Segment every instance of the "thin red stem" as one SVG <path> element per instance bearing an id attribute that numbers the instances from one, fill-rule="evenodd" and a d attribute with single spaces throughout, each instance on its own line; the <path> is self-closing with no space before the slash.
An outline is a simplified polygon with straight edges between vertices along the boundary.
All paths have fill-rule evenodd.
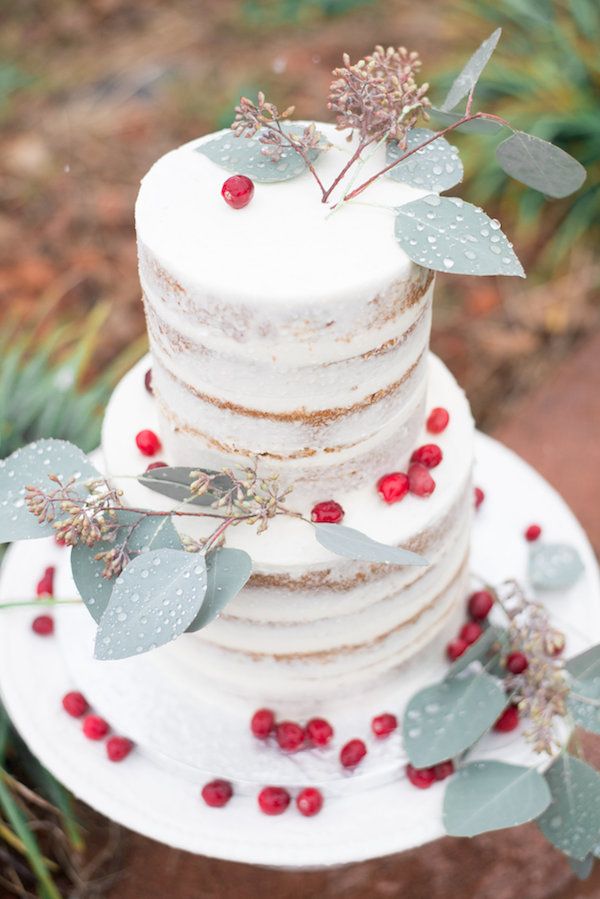
<path id="1" fill-rule="evenodd" d="M 355 162 L 359 159 L 362 152 L 372 141 L 364 141 L 366 142 L 361 142 L 349 160 L 336 177 L 330 186 L 325 192 L 321 201 L 325 203 L 331 194 Z"/>

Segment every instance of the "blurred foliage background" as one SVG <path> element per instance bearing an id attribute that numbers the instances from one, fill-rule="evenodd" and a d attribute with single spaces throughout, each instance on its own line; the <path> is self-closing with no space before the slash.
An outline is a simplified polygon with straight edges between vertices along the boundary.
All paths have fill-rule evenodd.
<path id="1" fill-rule="evenodd" d="M 0 457 L 36 436 L 63 436 L 90 450 L 97 442 L 103 407 L 117 378 L 144 350 L 144 327 L 137 279 L 133 207 L 140 178 L 157 157 L 177 144 L 229 123 L 239 94 L 255 94 L 260 87 L 278 105 L 295 104 L 299 118 L 327 118 L 326 99 L 330 72 L 345 50 L 357 59 L 378 43 L 404 45 L 420 51 L 434 102 L 439 101 L 464 60 L 496 26 L 504 27 L 503 39 L 478 88 L 477 105 L 563 147 L 589 168 L 589 179 L 576 196 L 554 203 L 506 179 L 494 162 L 494 139 L 472 135 L 458 137 L 467 175 L 459 194 L 501 219 L 529 273 L 528 281 L 439 277 L 432 345 L 467 388 L 479 424 L 487 429 L 509 412 L 514 399 L 543 379 L 583 336 L 599 326 L 600 132 L 600 6 L 592 0 L 316 0 L 2 0 L 0 20 Z M 106 894 L 117 860 L 117 836 L 74 805 L 59 785 L 29 756 L 0 709 L 0 887 L 15 895 L 92 897 Z"/>

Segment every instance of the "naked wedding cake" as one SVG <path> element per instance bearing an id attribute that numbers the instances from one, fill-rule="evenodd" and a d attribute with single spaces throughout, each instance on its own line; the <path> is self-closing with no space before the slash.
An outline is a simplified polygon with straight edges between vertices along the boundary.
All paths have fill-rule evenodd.
<path id="1" fill-rule="evenodd" d="M 247 585 L 211 625 L 161 651 L 161 663 L 186 668 L 190 676 L 210 676 L 231 690 L 268 700 L 331 698 L 397 673 L 408 659 L 447 636 L 457 611 L 463 612 L 467 585 L 472 492 L 473 423 L 465 396 L 441 361 L 428 353 L 434 273 L 410 260 L 391 233 L 389 209 L 376 204 L 403 204 L 426 193 L 396 182 L 376 183 L 356 203 L 335 211 L 321 202 L 308 174 L 282 184 L 259 184 L 248 208 L 234 210 L 222 201 L 223 169 L 197 150 L 211 135 L 170 152 L 156 163 L 143 180 L 136 207 L 140 275 L 152 357 L 127 376 L 116 391 L 106 415 L 102 445 L 107 471 L 137 475 L 143 458 L 134 440 L 141 428 L 156 429 L 162 445 L 156 456 L 170 466 L 243 467 L 258 459 L 259 468 L 292 489 L 286 504 L 305 518 L 317 517 L 322 504 L 338 503 L 345 524 L 383 542 L 415 551 L 428 560 L 424 567 L 404 567 L 356 561 L 334 555 L 315 542 L 305 524 L 292 518 L 276 519 L 263 535 L 244 525 L 228 530 L 224 544 L 249 551 L 254 569 Z M 422 445 L 439 446 L 441 460 L 431 472 L 436 486 L 423 496 L 409 490 L 398 502 L 385 497 L 385 476 L 408 471 L 412 454 Z M 335 175 L 353 149 L 331 125 L 317 125 L 332 144 L 322 160 L 323 178 Z M 133 481 L 122 481 L 126 501 L 136 505 L 156 504 L 157 496 Z M 381 168 L 386 156 L 382 148 L 365 164 L 365 177 Z M 447 411 L 449 419 L 443 430 L 427 419 L 435 408 Z M 144 389 L 144 371 L 151 365 L 152 394 Z"/>

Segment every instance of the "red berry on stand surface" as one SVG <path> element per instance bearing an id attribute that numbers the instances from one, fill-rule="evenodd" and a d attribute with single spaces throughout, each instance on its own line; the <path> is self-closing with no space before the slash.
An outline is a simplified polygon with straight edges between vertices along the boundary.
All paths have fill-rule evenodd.
<path id="1" fill-rule="evenodd" d="M 530 666 L 527 657 L 521 652 L 513 652 L 508 655 L 506 659 L 506 668 L 511 674 L 518 675 L 524 672 Z"/>
<path id="2" fill-rule="evenodd" d="M 319 523 L 340 523 L 344 516 L 344 511 L 341 505 L 334 500 L 320 502 L 316 504 L 311 511 L 311 521 Z"/>
<path id="3" fill-rule="evenodd" d="M 433 773 L 436 781 L 441 781 L 452 775 L 454 772 L 454 764 L 452 760 L 447 760 L 433 766 Z"/>
<path id="4" fill-rule="evenodd" d="M 225 180 L 222 186 L 221 193 L 227 204 L 234 209 L 240 209 L 246 206 L 252 198 L 254 191 L 254 185 L 251 179 L 243 175 L 234 175 Z"/>
<path id="5" fill-rule="evenodd" d="M 291 799 L 290 795 L 284 788 L 280 787 L 269 786 L 262 789 L 258 796 L 258 803 L 260 808 L 263 813 L 272 816 L 279 815 L 286 811 L 290 803 Z"/>
<path id="6" fill-rule="evenodd" d="M 143 455 L 152 456 L 156 454 L 161 448 L 161 443 L 159 438 L 152 430 L 144 429 L 137 434 L 135 440 L 137 447 Z"/>
<path id="7" fill-rule="evenodd" d="M 313 816 L 319 813 L 323 805 L 323 798 L 321 793 L 317 788 L 309 787 L 303 789 L 296 798 L 296 805 L 301 814 L 307 817 Z"/>
<path id="8" fill-rule="evenodd" d="M 540 526 L 536 524 L 530 524 L 526 529 L 524 533 L 525 539 L 529 542 L 533 542 L 537 540 L 541 536 L 542 530 Z"/>
<path id="9" fill-rule="evenodd" d="M 409 488 L 409 480 L 406 474 L 399 472 L 395 472 L 386 475 L 379 479 L 377 486 L 378 491 L 386 503 L 391 504 L 402 500 L 408 492 Z"/>
<path id="10" fill-rule="evenodd" d="M 409 763 L 406 767 L 406 771 L 407 777 L 411 784 L 420 789 L 427 789 L 434 783 L 436 779 L 433 768 L 424 768 L 420 769 L 415 767 Z"/>
<path id="11" fill-rule="evenodd" d="M 81 692 L 73 691 L 66 694 L 65 695 L 62 700 L 62 705 L 65 711 L 72 717 L 79 718 L 83 716 L 89 709 L 89 704 Z"/>
<path id="12" fill-rule="evenodd" d="M 447 644 L 446 651 L 448 659 L 452 662 L 456 661 L 465 652 L 468 647 L 468 643 L 462 638 L 458 637 Z"/>
<path id="13" fill-rule="evenodd" d="M 489 591 L 485 590 L 475 591 L 469 598 L 468 603 L 468 614 L 475 620 L 483 620 L 487 618 L 494 604 L 494 597 Z"/>
<path id="14" fill-rule="evenodd" d="M 343 767 L 348 768 L 353 768 L 357 766 L 367 754 L 367 748 L 364 742 L 359 739 L 353 739 L 343 746 L 340 752 L 340 761 Z"/>
<path id="15" fill-rule="evenodd" d="M 319 718 L 310 719 L 306 726 L 306 738 L 315 746 L 327 746 L 332 739 L 334 732 L 333 728 L 327 720 Z"/>
<path id="16" fill-rule="evenodd" d="M 481 625 L 473 620 L 464 624 L 459 633 L 459 637 L 469 645 L 475 643 L 483 633 L 483 629 Z"/>
<path id="17" fill-rule="evenodd" d="M 147 466 L 146 471 L 147 472 L 161 468 L 168 467 L 166 462 L 161 461 L 157 461 L 152 463 L 151 463 Z"/>
<path id="18" fill-rule="evenodd" d="M 507 707 L 496 721 L 493 727 L 496 732 L 511 732 L 519 725 L 519 714 L 517 706 L 511 705 Z"/>
<path id="19" fill-rule="evenodd" d="M 306 735 L 304 730 L 297 722 L 285 721 L 278 724 L 276 728 L 276 740 L 281 749 L 287 752 L 294 752 L 301 748 L 304 744 Z"/>
<path id="20" fill-rule="evenodd" d="M 88 739 L 95 740 L 101 740 L 106 736 L 110 729 L 108 724 L 104 719 L 99 716 L 91 714 L 86 717 L 83 722 L 83 733 Z"/>
<path id="21" fill-rule="evenodd" d="M 417 462 L 423 465 L 427 468 L 433 468 L 438 466 L 442 460 L 443 456 L 442 451 L 436 444 L 427 444 L 418 448 L 412 453 L 411 462 Z"/>
<path id="22" fill-rule="evenodd" d="M 474 504 L 476 509 L 478 509 L 484 501 L 485 497 L 484 491 L 478 487 L 474 487 Z"/>
<path id="23" fill-rule="evenodd" d="M 447 410 L 442 407 L 435 407 L 430 413 L 426 422 L 426 428 L 429 433 L 438 434 L 444 431 L 448 425 L 450 416 Z"/>
<path id="24" fill-rule="evenodd" d="M 54 582 L 55 566 L 48 566 L 45 570 L 43 576 L 36 585 L 36 596 L 41 597 L 52 597 L 54 592 Z"/>
<path id="25" fill-rule="evenodd" d="M 219 808 L 225 806 L 229 801 L 233 794 L 233 790 L 231 784 L 225 780 L 216 779 L 204 785 L 201 791 L 202 798 L 207 805 L 214 808 Z"/>
<path id="26" fill-rule="evenodd" d="M 148 393 L 153 394 L 152 377 L 152 369 L 148 369 L 145 374 L 144 379 L 144 386 Z"/>
<path id="27" fill-rule="evenodd" d="M 113 762 L 119 762 L 126 758 L 131 752 L 134 745 L 132 741 L 124 737 L 116 736 L 109 738 L 106 744 L 106 750 L 108 759 Z"/>
<path id="28" fill-rule="evenodd" d="M 39 636 L 51 636 L 54 632 L 54 619 L 49 615 L 40 615 L 34 619 L 31 625 L 33 632 Z"/>
<path id="29" fill-rule="evenodd" d="M 384 713 L 373 718 L 371 722 L 371 728 L 374 735 L 379 738 L 385 738 L 397 728 L 398 724 L 396 716 L 390 713 Z"/>
<path id="30" fill-rule="evenodd" d="M 427 497 L 431 495 L 435 489 L 436 485 L 434 480 L 431 476 L 427 467 L 419 463 L 412 463 L 408 469 L 409 491 L 414 495 L 422 497 Z"/>
<path id="31" fill-rule="evenodd" d="M 264 708 L 256 711 L 251 719 L 250 728 L 254 736 L 260 739 L 265 739 L 271 734 L 275 727 L 275 714 L 269 709 Z"/>

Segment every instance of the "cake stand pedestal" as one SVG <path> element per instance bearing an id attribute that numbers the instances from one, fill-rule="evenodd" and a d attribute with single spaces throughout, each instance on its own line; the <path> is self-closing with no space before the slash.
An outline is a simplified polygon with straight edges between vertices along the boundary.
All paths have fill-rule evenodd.
<path id="1" fill-rule="evenodd" d="M 403 676 L 403 684 L 358 696 L 330 716 L 337 732 L 333 748 L 287 756 L 251 738 L 247 723 L 253 708 L 204 685 L 183 685 L 162 674 L 159 652 L 120 662 L 97 662 L 92 659 L 93 627 L 83 606 L 56 607 L 56 637 L 43 639 L 32 633 L 30 623 L 36 613 L 32 606 L 3 611 L 0 620 L 0 691 L 9 715 L 33 752 L 75 795 L 106 816 L 141 834 L 183 850 L 228 860 L 287 868 L 328 866 L 360 861 L 412 848 L 442 836 L 443 784 L 417 794 L 404 775 L 405 760 L 398 733 L 384 741 L 368 740 L 368 759 L 352 774 L 341 773 L 337 758 L 340 746 L 350 737 L 368 735 L 371 716 L 385 710 L 401 713 L 404 702 L 421 686 L 440 678 L 446 668 L 438 646 L 431 658 Z M 486 499 L 474 521 L 471 570 L 493 584 L 513 577 L 526 585 L 527 547 L 522 531 L 533 519 L 543 525 L 545 540 L 571 543 L 579 551 L 586 571 L 570 590 L 542 595 L 555 624 L 566 633 L 568 656 L 600 641 L 600 588 L 596 560 L 584 532 L 560 496 L 528 465 L 493 439 L 477 435 L 475 481 L 486 490 Z M 3 565 L 0 580 L 0 602 L 29 599 L 44 566 L 56 565 L 57 596 L 75 595 L 70 579 L 68 553 L 46 539 L 12 545 Z M 110 764 L 103 744 L 84 739 L 79 722 L 66 715 L 59 703 L 65 692 L 79 688 L 97 712 L 107 718 L 115 732 L 134 738 L 136 749 L 123 763 Z M 287 785 L 292 791 L 304 785 L 320 785 L 326 798 L 322 812 L 312 819 L 303 818 L 292 806 L 282 817 L 268 818 L 258 811 L 255 794 L 266 784 Z M 531 765 L 533 758 L 519 733 L 489 735 L 480 742 L 477 756 Z M 236 795 L 223 810 L 209 809 L 198 796 L 204 782 L 220 775 L 234 781 Z"/>

